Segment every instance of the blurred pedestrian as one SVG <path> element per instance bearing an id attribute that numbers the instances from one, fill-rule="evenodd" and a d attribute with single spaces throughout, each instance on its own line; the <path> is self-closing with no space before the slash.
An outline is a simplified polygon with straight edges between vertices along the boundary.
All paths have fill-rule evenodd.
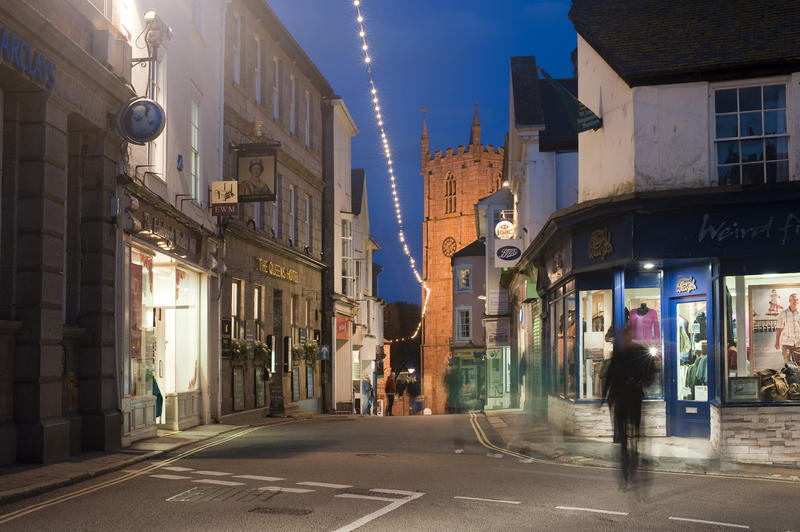
<path id="1" fill-rule="evenodd" d="M 604 384 L 603 396 L 613 410 L 614 431 L 620 442 L 620 458 L 622 474 L 622 488 L 629 488 L 634 480 L 634 474 L 639 465 L 638 440 L 640 435 L 642 403 L 645 388 L 653 382 L 655 371 L 655 363 L 648 347 L 633 341 L 631 327 L 627 323 L 622 332 L 622 345 L 615 346 Z"/>
<path id="2" fill-rule="evenodd" d="M 362 380 L 361 387 L 361 403 L 362 415 L 370 415 L 371 411 L 372 401 L 372 386 L 369 380 L 368 375 L 364 375 Z"/>
<path id="3" fill-rule="evenodd" d="M 414 415 L 416 412 L 416 407 L 417 397 L 419 394 L 419 385 L 415 376 L 411 375 L 406 387 L 406 391 L 409 397 L 409 415 Z"/>
<path id="4" fill-rule="evenodd" d="M 455 360 L 451 357 L 448 370 L 445 376 L 445 382 L 447 389 L 447 394 L 446 413 L 459 413 L 461 410 L 460 400 L 462 383 L 460 373 L 455 365 Z"/>
<path id="5" fill-rule="evenodd" d="M 397 391 L 397 386 L 394 378 L 390 370 L 386 379 L 385 386 L 385 391 L 387 399 L 387 406 L 386 411 L 384 415 L 389 416 L 393 415 L 392 411 L 394 399 L 395 395 Z"/>

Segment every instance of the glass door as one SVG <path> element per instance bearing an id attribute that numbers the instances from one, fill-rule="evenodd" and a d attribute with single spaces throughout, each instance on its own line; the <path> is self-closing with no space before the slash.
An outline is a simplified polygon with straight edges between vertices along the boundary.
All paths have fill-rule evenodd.
<path id="1" fill-rule="evenodd" d="M 671 379 L 670 405 L 668 405 L 670 435 L 685 436 L 709 437 L 709 364 L 713 363 L 708 341 L 707 304 L 706 299 L 700 300 L 683 300 L 674 302 L 674 328 L 671 345 L 672 349 L 671 364 L 674 372 Z"/>

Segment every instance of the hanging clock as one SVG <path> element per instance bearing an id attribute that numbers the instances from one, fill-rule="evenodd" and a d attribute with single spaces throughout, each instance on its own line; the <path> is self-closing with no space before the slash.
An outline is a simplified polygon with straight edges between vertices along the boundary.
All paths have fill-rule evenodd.
<path id="1" fill-rule="evenodd" d="M 442 244 L 442 252 L 445 256 L 450 257 L 455 253 L 457 245 L 456 240 L 452 237 L 447 237 Z"/>

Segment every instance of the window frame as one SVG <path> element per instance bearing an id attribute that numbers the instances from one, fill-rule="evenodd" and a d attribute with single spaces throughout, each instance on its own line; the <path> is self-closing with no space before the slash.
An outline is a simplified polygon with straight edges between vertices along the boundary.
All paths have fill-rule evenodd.
<path id="1" fill-rule="evenodd" d="M 454 276 L 455 284 L 455 288 L 457 292 L 470 292 L 473 290 L 472 285 L 472 271 L 473 269 L 471 264 L 459 264 L 456 268 L 456 275 Z M 465 270 L 468 271 L 468 282 L 466 286 L 462 286 L 461 279 L 461 272 Z"/>
<path id="2" fill-rule="evenodd" d="M 200 170 L 201 162 L 200 158 L 201 140 L 201 125 L 200 100 L 193 89 L 190 101 L 190 146 L 189 169 L 192 197 L 198 204 L 200 201 Z"/>
<path id="3" fill-rule="evenodd" d="M 456 213 L 456 180 L 455 176 L 452 172 L 448 172 L 445 178 L 445 192 L 444 196 L 445 202 L 445 214 Z"/>
<path id="4" fill-rule="evenodd" d="M 312 211 L 311 213 L 312 205 L 311 197 L 308 193 L 304 195 L 305 207 L 305 218 L 304 222 L 305 228 L 305 240 L 304 247 L 307 252 L 312 252 L 312 232 L 311 223 Z"/>
<path id="5" fill-rule="evenodd" d="M 455 319 L 454 328 L 455 326 L 454 335 L 455 339 L 460 342 L 471 341 L 473 337 L 473 322 L 472 317 L 473 311 L 472 307 L 464 305 L 456 307 L 454 315 Z M 467 319 L 468 320 L 466 324 L 462 322 L 462 313 L 466 313 Z M 465 336 L 462 334 L 465 324 L 468 330 L 468 334 Z"/>
<path id="6" fill-rule="evenodd" d="M 296 246 L 298 245 L 297 232 L 297 186 L 292 183 L 289 186 L 289 241 L 291 245 Z"/>
<path id="7" fill-rule="evenodd" d="M 340 239 L 341 245 L 341 285 L 342 295 L 349 297 L 354 297 L 354 268 L 352 225 L 352 221 L 343 218 L 341 222 L 341 235 Z"/>
<path id="8" fill-rule="evenodd" d="M 241 329 L 243 322 L 241 317 L 242 313 L 242 298 L 245 288 L 245 281 L 234 277 L 231 281 L 231 335 L 232 339 L 239 339 L 243 337 Z"/>
<path id="9" fill-rule="evenodd" d="M 233 22 L 232 51 L 233 57 L 232 76 L 232 80 L 235 85 L 241 85 L 241 55 L 242 33 L 242 25 L 241 16 L 235 11 L 233 11 Z"/>
<path id="10" fill-rule="evenodd" d="M 294 74 L 290 72 L 290 89 L 289 126 L 290 132 L 293 136 L 297 134 L 297 109 L 296 103 L 297 81 Z"/>
<path id="11" fill-rule="evenodd" d="M 742 159 L 741 141 L 761 139 L 763 147 L 761 165 L 763 179 L 760 184 L 766 184 L 766 163 L 786 160 L 788 168 L 787 175 L 787 181 L 794 181 L 792 172 L 795 155 L 793 151 L 793 139 L 791 79 L 787 76 L 776 76 L 778 77 L 759 78 L 751 80 L 736 80 L 710 84 L 709 88 L 708 107 L 709 118 L 708 122 L 709 144 L 709 181 L 712 185 L 725 186 L 729 184 L 719 184 L 719 166 L 737 166 L 739 170 L 739 186 L 743 183 L 743 167 L 746 163 Z M 738 89 L 761 87 L 762 98 L 760 111 L 762 115 L 762 124 L 761 134 L 756 136 L 741 136 L 741 111 L 738 104 Z M 763 108 L 763 87 L 782 84 L 785 89 L 785 107 L 773 109 L 784 111 L 786 128 L 785 133 L 764 134 L 764 111 L 773 111 Z M 719 90 L 737 89 L 737 136 L 717 138 L 716 129 L 716 94 Z M 739 163 L 721 164 L 718 159 L 717 142 L 739 141 Z M 764 139 L 783 138 L 787 138 L 788 159 L 767 159 Z M 735 114 L 731 112 L 719 114 Z"/>
<path id="12" fill-rule="evenodd" d="M 310 148 L 311 146 L 311 95 L 309 90 L 305 90 L 304 94 L 305 100 L 305 110 L 304 133 L 304 142 L 306 148 Z"/>
<path id="13" fill-rule="evenodd" d="M 273 63 L 273 84 L 272 88 L 273 92 L 273 120 L 279 123 L 280 119 L 280 80 L 280 60 L 274 55 L 272 59 Z"/>
<path id="14" fill-rule="evenodd" d="M 255 48 L 254 79 L 254 98 L 257 103 L 262 104 L 263 100 L 263 40 L 257 35 L 254 36 Z"/>

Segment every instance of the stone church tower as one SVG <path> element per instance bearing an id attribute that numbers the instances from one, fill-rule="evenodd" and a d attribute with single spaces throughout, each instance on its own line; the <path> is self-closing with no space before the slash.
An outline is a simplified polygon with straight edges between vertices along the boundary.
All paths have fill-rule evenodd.
<path id="1" fill-rule="evenodd" d="M 447 392 L 443 379 L 447 370 L 453 327 L 452 299 L 453 291 L 452 271 L 450 256 L 475 241 L 477 236 L 474 207 L 478 200 L 495 192 L 502 186 L 503 148 L 481 144 L 481 128 L 476 103 L 469 145 L 430 154 L 427 127 L 424 119 L 421 141 L 421 171 L 424 181 L 423 264 L 423 278 L 431 291 L 423 324 L 422 353 L 423 376 L 422 389 L 426 405 L 435 413 L 444 413 Z M 473 328 L 482 326 L 479 316 L 473 316 Z"/>

